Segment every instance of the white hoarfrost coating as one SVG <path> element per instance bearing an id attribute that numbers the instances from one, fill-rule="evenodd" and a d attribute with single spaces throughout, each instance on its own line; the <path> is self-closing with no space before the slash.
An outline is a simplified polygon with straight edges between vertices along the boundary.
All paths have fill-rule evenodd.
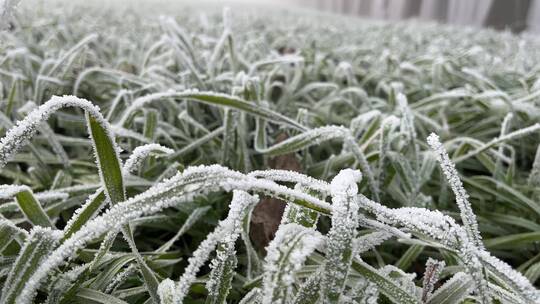
<path id="1" fill-rule="evenodd" d="M 369 250 L 373 249 L 377 246 L 381 244 L 385 241 L 393 237 L 394 235 L 388 232 L 384 231 L 376 231 L 359 237 L 354 240 L 353 245 L 354 250 L 353 256 L 357 256 L 357 255 Z"/>
<path id="2" fill-rule="evenodd" d="M 433 258 L 428 258 L 425 269 L 424 273 L 423 282 L 423 289 L 422 300 L 425 302 L 432 293 L 435 287 L 435 285 L 438 281 L 441 273 L 445 266 L 445 262 L 432 259 Z"/>
<path id="3" fill-rule="evenodd" d="M 174 281 L 168 278 L 166 278 L 160 283 L 158 287 L 158 292 L 157 290 L 161 303 L 162 304 L 171 304 L 175 303 L 174 301 L 175 285 Z"/>
<path id="4" fill-rule="evenodd" d="M 10 199 L 15 196 L 21 192 L 27 191 L 32 192 L 32 191 L 28 186 L 22 185 L 0 185 L 0 199 L 5 200 Z"/>
<path id="5" fill-rule="evenodd" d="M 46 203 L 44 202 L 49 202 L 57 200 L 66 200 L 69 196 L 69 194 L 61 191 L 56 191 L 52 190 L 50 191 L 45 191 L 37 193 L 35 193 L 35 197 L 41 202 Z"/>
<path id="6" fill-rule="evenodd" d="M 306 131 L 285 140 L 267 148 L 261 148 L 255 147 L 259 153 L 269 153 L 271 154 L 275 151 L 283 150 L 292 151 L 312 145 L 317 145 L 325 141 L 336 139 L 344 139 L 351 134 L 347 128 L 340 126 L 325 126 Z"/>
<path id="7" fill-rule="evenodd" d="M 73 96 L 53 96 L 51 99 L 30 113 L 22 120 L 17 122 L 16 126 L 10 129 L 0 141 L 0 168 L 5 166 L 11 156 L 15 154 L 36 132 L 39 124 L 45 121 L 55 112 L 64 107 L 76 107 L 81 108 L 86 111 L 103 127 L 106 132 L 109 132 L 108 136 L 113 140 L 113 136 L 109 124 L 104 118 L 100 112 L 99 108 L 87 100 Z M 118 154 L 118 147 L 115 148 Z"/>
<path id="8" fill-rule="evenodd" d="M 492 256 L 489 252 L 483 250 L 478 252 L 478 255 L 491 271 L 497 272 L 505 277 L 511 284 L 525 295 L 529 299 L 535 303 L 540 303 L 540 291 L 533 286 L 528 279 L 519 272 L 515 270 L 509 265 L 496 257 Z"/>
<path id="9" fill-rule="evenodd" d="M 12 222 L 11 221 L 6 219 L 0 218 L 0 227 L 9 227 L 12 231 L 16 231 L 22 239 L 28 237 L 29 233 L 25 230 L 18 227 Z M 6 244 L 4 244 L 0 246 L 0 248 L 4 248 Z M 17 236 L 15 234 L 13 237 L 17 238 Z"/>
<path id="10" fill-rule="evenodd" d="M 45 191 L 37 193 L 33 193 L 30 187 L 23 185 L 0 185 L 0 199 L 5 200 L 10 199 L 21 192 L 27 191 L 34 194 L 34 197 L 41 202 L 49 202 L 57 200 L 66 200 L 70 195 L 64 192 L 51 190 L 52 191 Z"/>
<path id="11" fill-rule="evenodd" d="M 339 172 L 334 178 L 331 183 L 330 187 L 331 195 L 334 197 L 339 197 L 356 195 L 358 192 L 358 188 L 357 183 L 361 181 L 362 175 L 359 170 L 345 169 Z"/>
<path id="12" fill-rule="evenodd" d="M 478 259 L 486 265 L 491 265 L 493 269 L 502 269 L 501 273 L 515 286 L 525 294 L 533 303 L 540 298 L 540 294 L 532 284 L 521 274 L 502 261 L 492 256 L 487 251 L 473 247 L 466 234 L 464 228 L 458 225 L 453 218 L 443 214 L 439 211 L 433 211 L 421 208 L 410 207 L 394 209 L 388 208 L 370 200 L 364 196 L 360 195 L 361 208 L 373 213 L 379 221 L 395 227 L 408 231 L 416 231 L 430 237 L 444 245 L 457 251 L 462 255 L 463 263 L 471 265 L 477 264 Z"/>
<path id="13" fill-rule="evenodd" d="M 226 220 L 221 222 L 220 226 L 222 237 L 219 241 L 223 250 L 218 250 L 215 258 L 211 263 L 210 267 L 212 270 L 211 275 L 206 284 L 209 295 L 213 296 L 217 296 L 219 289 L 219 280 L 223 273 L 223 265 L 229 262 L 226 261 L 236 254 L 235 248 L 235 244 L 242 231 L 242 223 L 247 213 L 259 200 L 258 196 L 253 196 L 244 191 L 234 190 L 233 193 L 233 198 L 230 205 L 229 215 L 227 216 Z"/>
<path id="14" fill-rule="evenodd" d="M 280 225 L 275 237 L 267 248 L 267 253 L 264 266 L 263 287 L 263 304 L 280 304 L 289 303 L 288 297 L 292 296 L 293 292 L 293 284 L 296 280 L 296 274 L 301 268 L 309 255 L 325 241 L 320 233 L 314 230 L 294 223 L 284 225 Z"/>
<path id="15" fill-rule="evenodd" d="M 281 182 L 290 182 L 302 184 L 303 186 L 325 193 L 329 193 L 330 188 L 328 183 L 300 173 L 294 171 L 273 169 L 266 170 L 258 170 L 250 172 L 248 175 L 253 177 L 262 178 L 269 180 Z"/>

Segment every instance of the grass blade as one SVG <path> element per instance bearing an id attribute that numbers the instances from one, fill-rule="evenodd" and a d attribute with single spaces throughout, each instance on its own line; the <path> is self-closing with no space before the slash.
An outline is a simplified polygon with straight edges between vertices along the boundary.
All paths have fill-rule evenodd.
<path id="1" fill-rule="evenodd" d="M 24 245 L 10 271 L 7 279 L 2 290 L 2 295 L 0 299 L 0 303 L 10 304 L 15 303 L 15 299 L 25 287 L 25 285 L 30 277 L 35 273 L 41 263 L 45 260 L 49 253 L 53 250 L 57 243 L 61 234 L 59 231 L 56 231 L 49 228 L 35 227 L 30 233 Z"/>
<path id="2" fill-rule="evenodd" d="M 263 279 L 263 297 L 262 304 L 281 303 L 288 303 L 293 297 L 293 289 L 292 282 L 299 266 L 303 264 L 305 260 L 323 241 L 322 237 L 317 231 L 292 223 L 291 224 L 281 225 L 277 232 L 275 237 L 267 248 L 268 252 L 265 261 L 265 271 Z"/>
<path id="3" fill-rule="evenodd" d="M 78 303 L 91 303 L 114 304 L 125 304 L 129 303 L 115 297 L 111 295 L 107 294 L 94 290 L 86 288 L 80 288 L 75 297 Z"/>
<path id="4" fill-rule="evenodd" d="M 326 256 L 327 261 L 324 267 L 323 279 L 321 282 L 322 289 L 321 293 L 323 302 L 328 303 L 338 303 L 343 291 L 352 260 L 353 256 L 353 243 L 356 236 L 356 229 L 359 224 L 359 203 L 356 197 L 358 191 L 358 187 L 356 183 L 360 181 L 362 176 L 360 172 L 349 169 L 344 169 L 331 182 L 331 190 L 333 206 L 332 223 L 332 227 L 328 234 Z"/>
<path id="5" fill-rule="evenodd" d="M 376 284 L 380 291 L 389 298 L 392 302 L 396 303 L 405 304 L 419 304 L 420 302 L 415 295 L 411 295 L 406 291 L 398 286 L 395 282 L 368 264 L 360 260 L 355 260 L 352 264 L 352 269 L 360 274 L 368 280 Z"/>
<path id="6" fill-rule="evenodd" d="M 471 277 L 463 272 L 460 272 L 456 274 L 449 280 L 435 291 L 432 296 L 428 299 L 427 304 L 451 304 L 460 303 L 469 295 L 472 290 L 473 282 Z"/>
<path id="7" fill-rule="evenodd" d="M 122 125 L 129 119 L 133 112 L 150 102 L 164 98 L 187 99 L 204 103 L 211 105 L 226 107 L 234 109 L 251 114 L 257 117 L 263 118 L 270 121 L 283 124 L 301 131 L 305 131 L 306 127 L 291 119 L 278 113 L 258 106 L 254 103 L 251 103 L 237 97 L 229 95 L 211 92 L 187 91 L 182 92 L 173 92 L 150 94 L 133 102 L 130 108 L 126 110 L 119 124 Z"/>

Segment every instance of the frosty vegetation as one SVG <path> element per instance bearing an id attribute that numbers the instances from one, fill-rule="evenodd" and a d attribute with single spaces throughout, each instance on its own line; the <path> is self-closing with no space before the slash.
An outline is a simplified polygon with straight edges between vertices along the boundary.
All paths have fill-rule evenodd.
<path id="1" fill-rule="evenodd" d="M 198 303 L 360 304 L 375 303 L 452 304 L 465 303 L 540 303 L 539 279 L 540 275 L 540 136 L 540 79 L 540 41 L 537 37 L 485 30 L 477 31 L 416 22 L 389 24 L 305 13 L 241 11 L 233 7 L 222 12 L 206 8 L 150 7 L 106 9 L 90 3 L 55 2 L 59 7 L 22 4 L 14 11 L 17 1 L 0 1 L 0 110 L 0 303 L 148 303 L 165 304 Z M 283 216 L 272 219 L 277 227 L 264 247 L 254 220 L 262 203 L 279 204 L 270 197 L 285 202 Z"/>

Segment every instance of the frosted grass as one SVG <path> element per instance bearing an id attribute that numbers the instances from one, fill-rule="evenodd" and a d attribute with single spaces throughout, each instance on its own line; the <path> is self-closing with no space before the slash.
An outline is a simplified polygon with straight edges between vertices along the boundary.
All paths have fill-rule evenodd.
<path id="1" fill-rule="evenodd" d="M 83 17 L 96 9 L 56 9 L 34 14 L 11 14 L 17 1 L 0 1 L 0 22 L 8 30 L 0 34 L 7 47 L 0 51 L 0 133 L 0 180 L 0 223 L 2 294 L 2 302 L 15 303 L 87 301 L 117 303 L 140 301 L 180 304 L 205 299 L 207 303 L 374 303 L 383 299 L 398 303 L 456 304 L 466 302 L 538 303 L 536 247 L 537 214 L 533 212 L 540 165 L 537 142 L 539 82 L 534 74 L 540 61 L 539 42 L 533 37 L 488 31 L 473 32 L 434 24 L 377 24 L 333 17 L 241 12 L 233 7 L 219 14 L 171 9 L 176 15 L 151 19 L 135 10 L 115 19 L 117 11 L 93 14 L 92 23 Z M 284 201 L 287 207 L 266 250 L 250 238 L 253 207 L 266 196 Z M 40 206 L 43 221 L 27 221 L 16 196 L 28 192 Z M 28 248 L 39 242 L 43 253 L 29 264 L 21 263 Z M 114 241 L 118 232 L 126 230 L 129 248 Z M 148 285 L 146 278 L 156 276 L 156 286 Z M 99 162 L 95 163 L 89 152 L 93 148 Z M 516 270 L 493 254 L 510 261 Z M 148 275 L 141 281 L 141 268 Z M 424 278 L 414 277 L 421 269 Z M 24 33 L 31 26 L 32 36 Z"/>

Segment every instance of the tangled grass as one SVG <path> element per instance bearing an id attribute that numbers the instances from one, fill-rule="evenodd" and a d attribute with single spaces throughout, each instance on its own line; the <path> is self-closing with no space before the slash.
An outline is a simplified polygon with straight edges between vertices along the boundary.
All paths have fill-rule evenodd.
<path id="1" fill-rule="evenodd" d="M 540 151 L 538 147 L 540 126 L 540 40 L 532 36 L 418 23 L 384 24 L 310 13 L 224 11 L 222 15 L 211 10 L 145 7 L 109 9 L 93 4 L 55 2 L 47 5 L 23 6 L 0 36 L 0 303 L 386 303 L 539 303 L 540 293 L 536 287 L 540 273 Z M 265 249 L 257 246 L 250 235 L 250 218 L 262 197 L 273 197 L 288 203 L 274 238 Z M 273 158 L 283 155 L 299 163 L 303 173 L 269 168 Z M 174 10 L 174 18 L 156 15 Z"/>

